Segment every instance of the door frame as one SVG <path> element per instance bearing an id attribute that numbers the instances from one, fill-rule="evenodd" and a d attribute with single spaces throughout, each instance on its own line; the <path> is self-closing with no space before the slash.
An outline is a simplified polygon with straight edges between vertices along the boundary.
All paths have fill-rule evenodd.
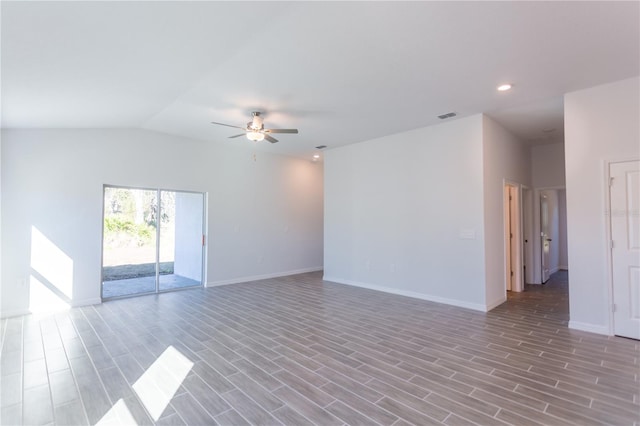
<path id="1" fill-rule="evenodd" d="M 605 245 L 607 272 L 607 297 L 608 327 L 608 333 L 611 337 L 615 335 L 615 328 L 613 306 L 613 264 L 612 245 L 611 200 L 611 190 L 610 186 L 611 170 L 610 168 L 612 164 L 630 162 L 640 161 L 640 157 L 629 158 L 613 160 L 604 160 L 603 186 L 604 188 L 605 212 L 604 226 L 605 230 Z"/>
<path id="2" fill-rule="evenodd" d="M 541 250 L 542 252 L 541 241 L 541 229 L 540 194 L 542 191 L 553 190 L 565 190 L 565 197 L 566 195 L 566 186 L 550 186 L 546 187 L 533 188 L 533 219 L 532 224 L 534 237 L 532 240 L 534 245 L 532 248 L 533 257 L 532 262 L 533 262 L 532 269 L 532 284 L 541 285 L 542 283 L 542 277 L 541 273 L 542 265 Z M 569 226 L 567 223 L 567 229 Z"/>
<path id="3" fill-rule="evenodd" d="M 188 190 L 181 190 L 162 188 L 156 188 L 110 184 L 102 184 L 101 230 L 100 267 L 100 298 L 102 302 L 106 301 L 139 296 L 157 294 L 196 288 L 205 288 L 207 280 L 206 271 L 208 229 L 207 216 L 207 199 L 207 193 L 203 192 Z M 161 290 L 159 287 L 159 261 L 160 227 L 156 227 L 156 247 L 155 260 L 156 264 L 155 287 L 155 291 L 151 292 L 144 292 L 126 295 L 103 298 L 104 274 L 104 225 L 105 203 L 105 188 L 113 188 L 152 191 L 156 191 L 158 202 L 158 214 L 160 215 L 161 211 L 160 200 L 160 194 L 162 191 L 169 192 L 176 192 L 196 194 L 202 195 L 203 206 L 202 207 L 202 229 L 203 241 L 201 266 L 202 264 L 201 281 L 200 286 L 194 286 L 179 288 Z"/>
<path id="4" fill-rule="evenodd" d="M 523 259 L 524 275 L 523 277 L 524 283 L 529 283 L 533 282 L 533 267 L 534 263 L 533 248 L 534 248 L 532 235 L 534 227 L 533 200 L 534 192 L 532 188 L 523 184 L 521 187 L 522 224 L 523 244 Z"/>
<path id="5" fill-rule="evenodd" d="M 506 297 L 508 287 L 507 266 L 507 253 L 512 245 L 515 249 L 515 256 L 511 256 L 511 268 L 514 272 L 514 281 L 515 286 L 510 291 L 520 292 L 524 291 L 523 256 L 523 234 L 522 195 L 522 185 L 514 181 L 503 179 L 503 243 L 504 247 L 503 266 L 504 293 Z M 515 220 L 515 230 L 511 243 L 507 235 L 507 225 L 511 218 L 507 218 L 508 210 L 505 202 L 508 192 L 509 187 L 513 188 L 515 197 L 511 206 L 516 208 L 515 213 L 511 215 Z"/>
<path id="6" fill-rule="evenodd" d="M 548 232 L 551 228 L 550 217 L 549 200 L 547 196 L 544 192 L 550 192 L 548 191 L 540 191 L 538 202 L 539 210 L 538 212 L 540 220 L 540 230 L 538 238 L 539 239 L 540 255 L 540 278 L 541 284 L 545 284 L 549 280 L 552 273 L 549 265 L 545 263 L 545 247 L 547 247 L 547 263 L 549 262 L 551 257 L 550 248 L 550 244 L 546 244 L 552 241 Z M 542 229 L 542 219 L 546 216 L 546 233 Z M 557 191 L 554 195 L 557 201 Z M 546 272 L 549 275 L 545 275 L 545 270 Z"/>

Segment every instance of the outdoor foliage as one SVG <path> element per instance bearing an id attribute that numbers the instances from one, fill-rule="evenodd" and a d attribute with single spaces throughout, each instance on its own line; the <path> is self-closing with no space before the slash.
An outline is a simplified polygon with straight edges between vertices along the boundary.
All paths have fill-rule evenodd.
<path id="1" fill-rule="evenodd" d="M 104 227 L 105 246 L 109 248 L 124 247 L 141 247 L 153 243 L 158 223 L 158 207 L 156 191 L 121 188 L 105 188 L 105 204 Z M 175 192 L 163 192 L 161 197 L 160 222 L 163 227 L 170 221 L 175 212 Z"/>
<path id="2" fill-rule="evenodd" d="M 136 224 L 132 221 L 115 216 L 110 217 L 105 217 L 104 223 L 105 241 L 108 246 L 142 246 L 148 243 L 151 243 L 155 234 L 155 228 L 145 223 Z"/>

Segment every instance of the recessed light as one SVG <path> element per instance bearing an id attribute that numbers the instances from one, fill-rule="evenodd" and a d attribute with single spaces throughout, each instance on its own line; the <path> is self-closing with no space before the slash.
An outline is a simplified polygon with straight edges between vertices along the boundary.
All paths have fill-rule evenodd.
<path id="1" fill-rule="evenodd" d="M 507 91 L 511 89 L 512 87 L 512 85 L 510 84 L 503 84 L 497 87 L 498 92 L 499 91 Z"/>
<path id="2" fill-rule="evenodd" d="M 319 154 L 315 154 L 314 153 L 313 158 L 317 160 L 318 158 L 319 160 L 320 156 Z"/>

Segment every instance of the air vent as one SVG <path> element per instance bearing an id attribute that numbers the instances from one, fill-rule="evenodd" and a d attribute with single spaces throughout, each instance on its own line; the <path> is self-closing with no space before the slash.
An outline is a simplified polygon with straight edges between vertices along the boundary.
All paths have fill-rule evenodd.
<path id="1" fill-rule="evenodd" d="M 319 149 L 324 149 L 328 147 L 325 145 L 321 145 L 314 148 Z"/>
<path id="2" fill-rule="evenodd" d="M 457 116 L 455 112 L 451 112 L 449 113 L 443 114 L 438 116 L 439 119 L 445 119 Z"/>

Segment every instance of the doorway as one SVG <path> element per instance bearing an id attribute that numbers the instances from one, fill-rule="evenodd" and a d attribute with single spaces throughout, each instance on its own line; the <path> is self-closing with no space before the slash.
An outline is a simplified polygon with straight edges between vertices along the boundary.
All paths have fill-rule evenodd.
<path id="1" fill-rule="evenodd" d="M 611 244 L 610 248 L 611 258 L 611 271 L 613 302 L 613 327 L 615 335 L 636 339 L 640 339 L 640 161 L 626 161 L 628 162 L 610 163 L 609 168 L 610 228 Z"/>
<path id="2" fill-rule="evenodd" d="M 541 243 L 541 274 L 542 284 L 545 284 L 549 279 L 551 274 L 550 270 L 551 244 L 552 242 L 550 225 L 550 219 L 549 196 L 545 193 L 540 193 L 540 211 Z"/>
<path id="3" fill-rule="evenodd" d="M 538 227 L 536 241 L 536 272 L 537 278 L 536 283 L 545 284 L 553 274 L 561 270 L 568 270 L 567 226 L 566 215 L 566 192 L 564 188 L 549 188 L 537 190 L 537 207 Z"/>
<path id="4" fill-rule="evenodd" d="M 534 263 L 533 248 L 533 204 L 533 192 L 531 188 L 522 185 L 521 191 L 522 197 L 522 218 L 523 250 L 523 279 L 524 283 L 534 283 L 533 268 Z"/>
<path id="5" fill-rule="evenodd" d="M 142 294 L 148 294 L 202 286 L 204 277 L 204 194 L 184 191 L 172 191 L 157 189 L 145 189 L 104 185 L 103 223 L 102 300 Z"/>
<path id="6" fill-rule="evenodd" d="M 505 285 L 506 291 L 522 292 L 524 288 L 523 282 L 524 276 L 522 232 L 522 221 L 521 206 L 520 185 L 511 183 L 504 183 L 504 225 L 505 247 Z"/>

